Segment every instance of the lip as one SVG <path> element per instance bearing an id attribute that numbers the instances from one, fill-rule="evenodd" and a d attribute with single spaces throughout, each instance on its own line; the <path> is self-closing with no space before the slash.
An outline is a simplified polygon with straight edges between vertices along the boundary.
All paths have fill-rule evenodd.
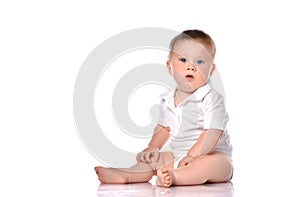
<path id="1" fill-rule="evenodd" d="M 191 74 L 187 74 L 185 77 L 186 80 L 190 81 L 194 80 L 194 76 Z"/>

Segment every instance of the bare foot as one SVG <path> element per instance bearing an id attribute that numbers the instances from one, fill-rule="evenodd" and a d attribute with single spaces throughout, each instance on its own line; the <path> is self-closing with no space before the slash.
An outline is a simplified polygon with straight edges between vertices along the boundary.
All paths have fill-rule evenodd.
<path id="1" fill-rule="evenodd" d="M 114 168 L 107 168 L 99 166 L 98 166 L 94 168 L 98 177 L 99 181 L 102 183 L 114 184 L 114 183 L 118 184 L 122 184 L 127 182 L 128 177 L 127 173 L 121 170 Z"/>
<path id="2" fill-rule="evenodd" d="M 162 187 L 169 187 L 173 184 L 174 180 L 172 171 L 171 170 L 169 171 L 164 171 L 164 172 L 161 170 L 157 170 L 157 176 L 156 185 Z"/>

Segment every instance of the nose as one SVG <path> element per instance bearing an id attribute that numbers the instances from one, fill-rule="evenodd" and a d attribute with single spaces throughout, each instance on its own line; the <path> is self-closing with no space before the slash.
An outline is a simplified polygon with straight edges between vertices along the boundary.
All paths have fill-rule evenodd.
<path id="1" fill-rule="evenodd" d="M 195 65 L 189 62 L 188 64 L 187 62 L 187 70 L 189 70 L 196 71 L 196 67 L 194 66 Z"/>

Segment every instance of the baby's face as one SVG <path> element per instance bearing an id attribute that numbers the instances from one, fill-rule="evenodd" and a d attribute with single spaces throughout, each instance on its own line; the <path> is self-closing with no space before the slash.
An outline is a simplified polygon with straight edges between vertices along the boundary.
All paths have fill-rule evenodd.
<path id="1" fill-rule="evenodd" d="M 182 91 L 191 93 L 200 87 L 206 84 L 211 75 L 214 70 L 215 66 L 213 62 L 213 59 L 209 52 L 206 49 L 204 45 L 196 41 L 185 40 L 177 41 L 175 45 L 169 61 L 167 63 L 168 68 L 171 75 L 173 75 L 174 79 L 177 84 L 177 89 Z"/>

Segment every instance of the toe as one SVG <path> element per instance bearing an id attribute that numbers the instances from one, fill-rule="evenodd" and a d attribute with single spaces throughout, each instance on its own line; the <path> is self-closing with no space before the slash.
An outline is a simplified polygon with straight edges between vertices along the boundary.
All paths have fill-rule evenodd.
<path id="1" fill-rule="evenodd" d="M 98 167 L 94 167 L 94 169 L 96 173 L 97 175 L 98 173 L 98 169 L 97 171 Z"/>

